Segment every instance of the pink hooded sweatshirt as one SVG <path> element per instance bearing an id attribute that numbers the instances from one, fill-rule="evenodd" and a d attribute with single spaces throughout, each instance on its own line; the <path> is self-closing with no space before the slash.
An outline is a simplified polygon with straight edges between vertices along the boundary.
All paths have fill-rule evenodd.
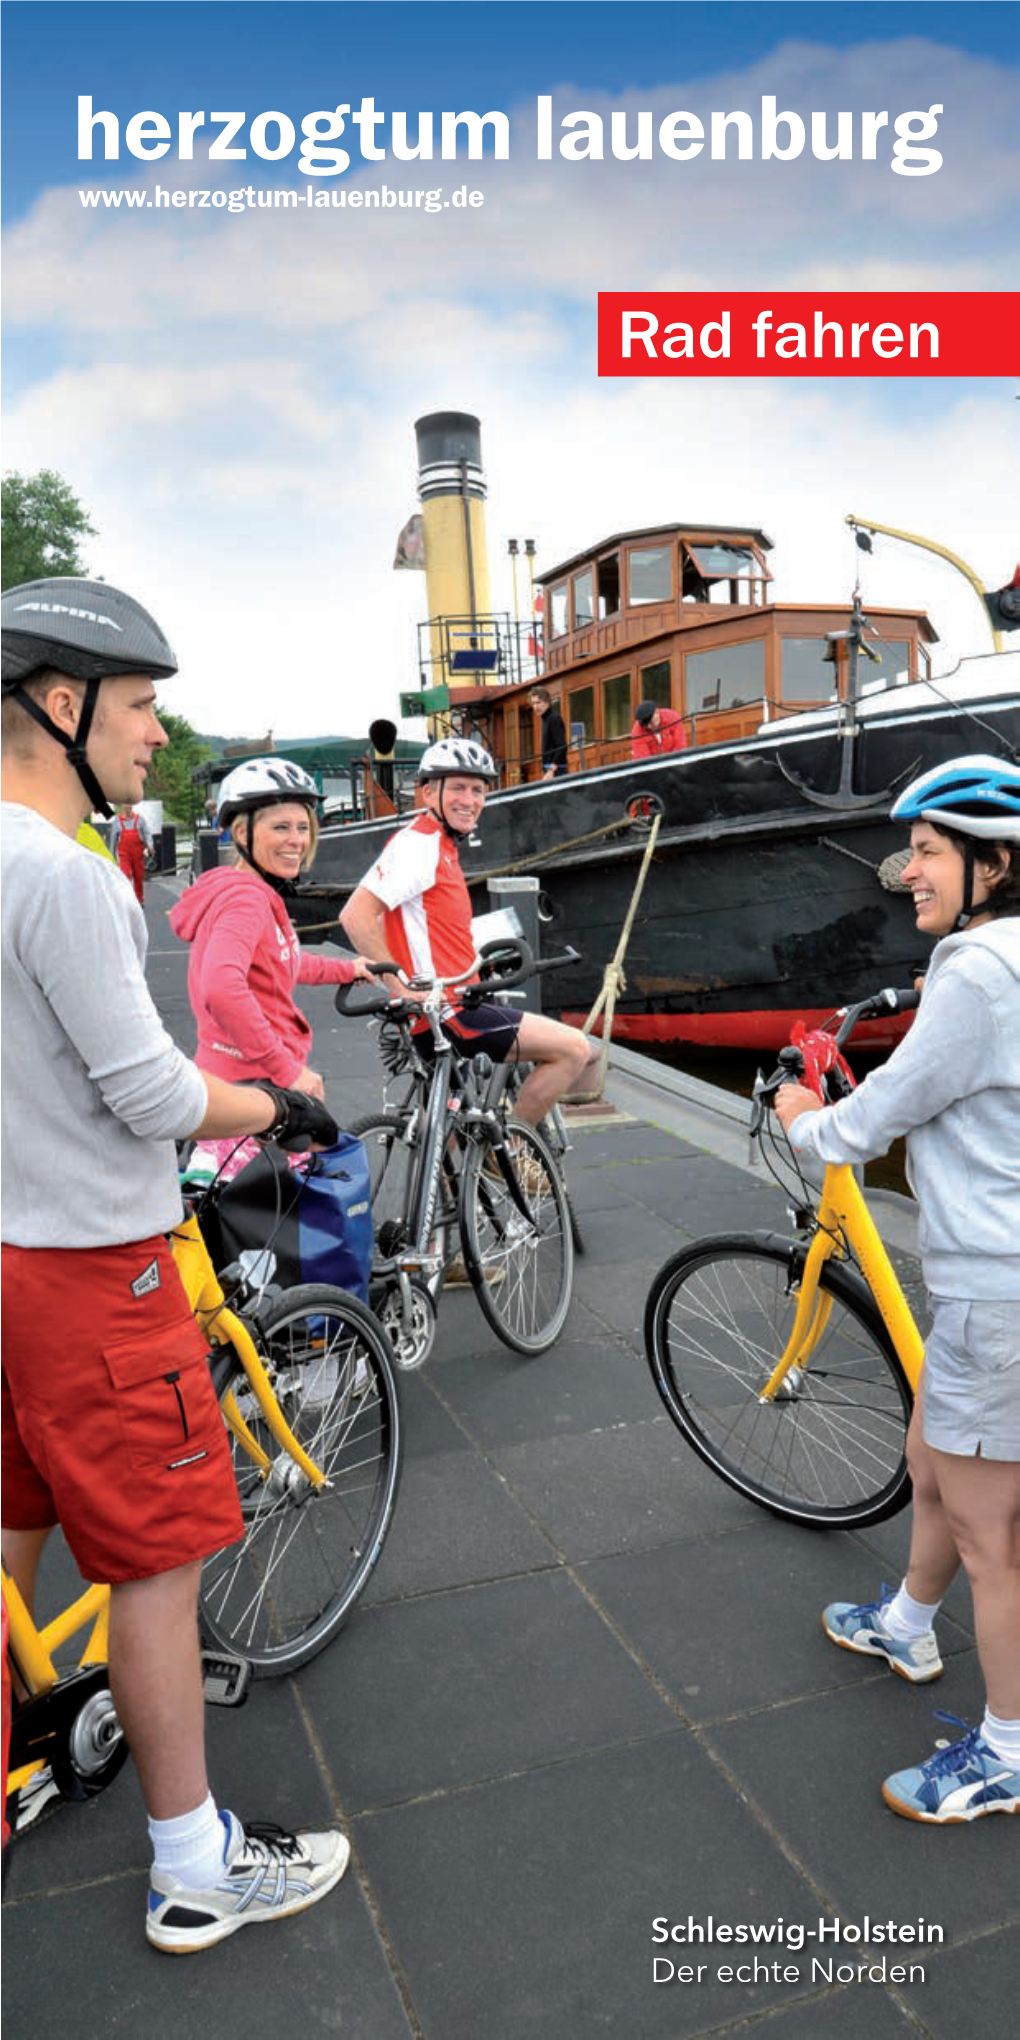
<path id="1" fill-rule="evenodd" d="M 304 954 L 280 895 L 253 875 L 227 866 L 206 873 L 185 891 L 168 916 L 174 932 L 191 946 L 188 975 L 189 997 L 198 1028 L 197 1066 L 229 1081 L 262 1077 L 283 1087 L 291 1086 L 304 1069 L 311 1052 L 313 1031 L 291 996 L 294 984 L 350 983 L 355 974 L 354 958 Z"/>

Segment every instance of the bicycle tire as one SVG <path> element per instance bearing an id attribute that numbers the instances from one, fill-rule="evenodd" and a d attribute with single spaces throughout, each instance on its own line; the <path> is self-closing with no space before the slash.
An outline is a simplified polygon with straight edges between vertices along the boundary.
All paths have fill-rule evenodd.
<path id="1" fill-rule="evenodd" d="M 419 1148 L 418 1136 L 407 1139 L 409 1113 L 387 1110 L 353 1121 L 348 1130 L 362 1141 L 369 1157 L 370 1191 L 377 1258 L 388 1260 L 414 1244 L 410 1237 L 410 1203 Z M 444 1193 L 433 1226 L 435 1249 L 445 1259 L 453 1250 L 446 1237 L 456 1225 L 456 1208 Z"/>
<path id="2" fill-rule="evenodd" d="M 231 1447 L 244 1521 L 242 1537 L 204 1562 L 200 1590 L 200 1623 L 208 1643 L 246 1658 L 258 1675 L 283 1674 L 308 1662 L 335 1637 L 368 1582 L 391 1522 L 399 1483 L 403 1438 L 398 1396 L 387 1339 L 370 1311 L 344 1290 L 325 1285 L 301 1285 L 283 1293 L 259 1316 L 246 1320 L 291 1431 L 328 1478 L 329 1485 L 317 1491 L 270 1435 L 238 1363 L 227 1384 L 239 1393 L 241 1414 L 272 1463 L 265 1478 L 233 1435 Z"/>
<path id="3" fill-rule="evenodd" d="M 860 1528 L 880 1522 L 904 1506 L 911 1492 L 904 1451 L 913 1395 L 876 1306 L 854 1276 L 830 1261 L 823 1266 L 819 1285 L 831 1308 L 815 1352 L 789 1393 L 766 1404 L 758 1400 L 761 1390 L 785 1349 L 797 1301 L 795 1252 L 799 1243 L 754 1235 L 724 1235 L 696 1243 L 672 1257 L 655 1276 L 645 1311 L 645 1346 L 653 1378 L 670 1417 L 695 1451 L 727 1484 L 785 1520 L 819 1527 Z"/>
<path id="4" fill-rule="evenodd" d="M 559 1335 L 569 1311 L 573 1284 L 574 1251 L 566 1193 L 556 1161 L 541 1136 L 523 1122 L 508 1121 L 507 1129 L 515 1159 L 524 1158 L 536 1172 L 536 1189 L 525 1197 L 531 1211 L 530 1224 L 518 1209 L 493 1157 L 491 1142 L 471 1146 L 461 1173 L 460 1230 L 465 1264 L 482 1311 L 493 1330 L 513 1351 L 530 1356 L 547 1350 Z"/>
<path id="5" fill-rule="evenodd" d="M 411 1187 L 418 1148 L 417 1139 L 407 1139 L 409 1116 L 401 1111 L 385 1110 L 352 1121 L 347 1131 L 362 1141 L 368 1153 L 373 1224 L 377 1249 L 388 1257 L 408 1243 L 407 1236 Z"/>

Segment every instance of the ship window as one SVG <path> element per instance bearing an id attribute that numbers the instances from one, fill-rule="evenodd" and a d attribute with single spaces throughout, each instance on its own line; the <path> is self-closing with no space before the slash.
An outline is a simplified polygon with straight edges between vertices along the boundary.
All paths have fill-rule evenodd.
<path id="1" fill-rule="evenodd" d="M 917 649 L 918 675 L 923 681 L 928 679 L 931 669 L 931 662 L 929 652 L 923 644 L 918 644 Z"/>
<path id="2" fill-rule="evenodd" d="M 687 714 L 697 714 L 746 706 L 761 700 L 764 692 L 764 641 L 758 640 L 686 654 L 685 660 Z"/>
<path id="3" fill-rule="evenodd" d="M 827 639 L 797 638 L 783 638 L 781 642 L 782 654 L 782 697 L 785 702 L 826 702 L 835 692 L 835 668 L 831 661 L 824 661 L 824 655 L 829 648 Z"/>
<path id="4" fill-rule="evenodd" d="M 651 700 L 661 707 L 671 707 L 671 670 L 669 661 L 664 659 L 639 670 L 639 701 Z"/>
<path id="5" fill-rule="evenodd" d="M 550 638 L 560 638 L 568 632 L 568 593 L 567 586 L 564 582 L 550 589 Z"/>
<path id="6" fill-rule="evenodd" d="M 618 613 L 620 608 L 620 557 L 617 552 L 597 561 L 598 615 L 600 621 Z"/>
<path id="7" fill-rule="evenodd" d="M 606 738 L 617 738 L 629 734 L 632 720 L 631 707 L 631 685 L 629 672 L 611 677 L 603 683 L 603 733 Z"/>
<path id="8" fill-rule="evenodd" d="M 737 547 L 724 544 L 695 544 L 684 542 L 682 550 L 682 595 L 684 600 L 707 603 L 713 601 L 750 603 L 761 597 L 768 575 L 751 547 Z"/>
<path id="9" fill-rule="evenodd" d="M 569 696 L 569 734 L 571 743 L 577 740 L 575 725 L 583 726 L 584 740 L 593 741 L 595 737 L 595 694 L 592 685 L 572 691 Z"/>
<path id="10" fill-rule="evenodd" d="M 872 659 L 862 653 L 859 660 L 859 678 L 862 685 L 870 683 L 886 686 L 909 680 L 909 645 L 907 641 L 887 640 L 867 634 L 865 641 L 870 651 L 877 655 L 879 663 L 874 663 Z"/>
<path id="11" fill-rule="evenodd" d="M 574 615 L 574 628 L 579 629 L 591 624 L 594 619 L 594 571 L 590 567 L 573 577 Z"/>
<path id="12" fill-rule="evenodd" d="M 629 603 L 633 605 L 666 601 L 671 597 L 672 589 L 671 552 L 669 547 L 631 548 L 629 555 Z"/>

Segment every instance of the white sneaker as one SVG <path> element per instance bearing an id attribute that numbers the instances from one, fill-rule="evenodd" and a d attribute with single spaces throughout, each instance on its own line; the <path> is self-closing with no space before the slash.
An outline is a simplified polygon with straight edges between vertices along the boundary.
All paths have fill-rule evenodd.
<path id="1" fill-rule="evenodd" d="M 62 1796 L 49 1764 L 43 1764 L 18 1791 L 16 1816 L 13 1830 L 20 1835 L 38 1821 L 47 1807 L 60 1800 Z"/>
<path id="2" fill-rule="evenodd" d="M 169 1873 L 151 1872 L 146 1931 L 148 1941 L 163 1952 L 192 1953 L 212 1946 L 244 1926 L 286 1917 L 310 1907 L 330 1891 L 343 1875 L 351 1855 L 348 1840 L 338 1829 L 290 1833 L 271 1823 L 242 1824 L 232 1813 L 219 1812 L 226 1831 L 222 1876 L 212 1888 L 197 1891 L 186 1887 Z"/>

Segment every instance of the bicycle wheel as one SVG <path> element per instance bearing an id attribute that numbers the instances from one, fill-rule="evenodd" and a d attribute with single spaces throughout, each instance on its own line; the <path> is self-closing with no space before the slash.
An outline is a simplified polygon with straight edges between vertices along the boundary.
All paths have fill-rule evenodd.
<path id="1" fill-rule="evenodd" d="M 912 1404 L 911 1390 L 879 1314 L 844 1271 L 830 1262 L 821 1269 L 821 1290 L 829 1310 L 808 1365 L 790 1375 L 782 1393 L 766 1404 L 759 1395 L 786 1347 L 799 1295 L 789 1243 L 736 1235 L 700 1241 L 670 1259 L 655 1278 L 644 1313 L 646 1351 L 656 1385 L 673 1421 L 701 1458 L 731 1486 L 786 1520 L 823 1527 L 862 1527 L 882 1521 L 906 1504 L 910 1487 L 903 1448 Z"/>
<path id="2" fill-rule="evenodd" d="M 531 1217 L 520 1212 L 499 1170 L 492 1147 L 488 1143 L 472 1146 L 464 1163 L 461 1179 L 460 1227 L 464 1258 L 481 1310 L 496 1333 L 513 1350 L 528 1355 L 544 1351 L 557 1339 L 569 1310 L 573 1280 L 574 1250 L 564 1185 L 556 1163 L 541 1136 L 521 1122 L 510 1122 L 507 1130 L 517 1173 Z"/>
<path id="3" fill-rule="evenodd" d="M 347 1130 L 364 1143 L 369 1159 L 372 1211 L 377 1254 L 387 1260 L 408 1244 L 407 1235 L 412 1177 L 417 1154 L 417 1139 L 409 1136 L 410 1120 L 405 1113 L 384 1111 L 353 1121 Z"/>
<path id="4" fill-rule="evenodd" d="M 364 1142 L 369 1160 L 372 1210 L 377 1260 L 389 1260 L 411 1246 L 410 1229 L 411 1192 L 419 1148 L 418 1135 L 409 1133 L 410 1119 L 407 1113 L 386 1111 L 354 1122 L 348 1130 Z M 458 1189 L 456 1166 L 451 1155 L 444 1156 L 442 1182 L 433 1225 L 432 1248 L 443 1261 L 454 1252 Z M 438 1275 L 427 1284 L 434 1300 L 440 1283 Z"/>
<path id="5" fill-rule="evenodd" d="M 328 1485 L 317 1491 L 271 1435 L 240 1367 L 229 1377 L 244 1421 L 271 1461 L 267 1477 L 253 1464 L 246 1446 L 231 1434 L 231 1445 L 244 1521 L 242 1538 L 205 1561 L 200 1588 L 200 1620 L 208 1642 L 246 1658 L 258 1673 L 291 1672 L 317 1654 L 339 1630 L 377 1562 L 393 1514 L 403 1448 L 397 1392 L 386 1340 L 371 1312 L 343 1290 L 324 1285 L 303 1285 L 284 1293 L 261 1317 L 247 1322 L 287 1422 L 302 1447 L 327 1476 Z"/>

